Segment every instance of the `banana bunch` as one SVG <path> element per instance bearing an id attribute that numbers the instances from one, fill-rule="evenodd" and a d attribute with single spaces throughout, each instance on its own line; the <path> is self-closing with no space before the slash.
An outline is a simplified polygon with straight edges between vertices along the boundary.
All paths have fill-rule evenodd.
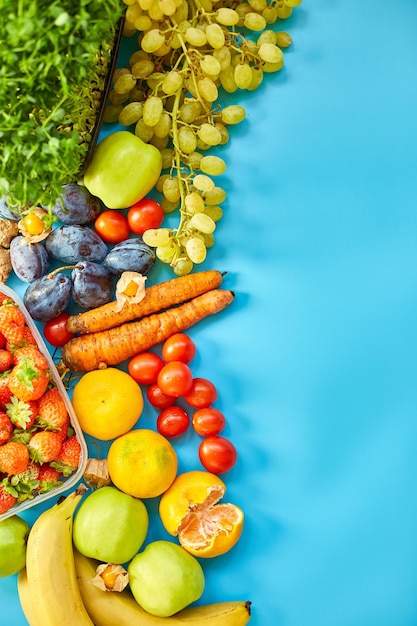
<path id="1" fill-rule="evenodd" d="M 86 488 L 81 486 L 62 501 L 42 513 L 32 526 L 27 545 L 26 568 L 20 571 L 18 577 L 18 591 L 22 609 L 30 626 L 121 626 L 149 626 L 161 624 L 168 626 L 244 626 L 250 620 L 250 602 L 241 601 L 216 603 L 203 606 L 189 607 L 170 617 L 163 618 L 151 615 L 142 609 L 127 588 L 121 592 L 105 592 L 88 582 L 95 576 L 97 562 L 84 556 L 74 549 L 72 541 L 72 525 L 74 512 Z"/>

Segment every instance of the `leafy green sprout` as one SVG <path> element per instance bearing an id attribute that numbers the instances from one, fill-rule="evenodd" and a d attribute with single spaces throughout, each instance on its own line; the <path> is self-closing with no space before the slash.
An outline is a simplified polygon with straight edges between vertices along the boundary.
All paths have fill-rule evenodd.
<path id="1" fill-rule="evenodd" d="M 96 124 L 112 57 L 113 49 L 124 8 L 122 0 L 108 0 L 104 3 L 90 0 L 3 0 L 0 21 L 0 196 L 5 197 L 9 208 L 22 212 L 32 206 L 50 207 L 61 197 L 63 185 L 78 180 L 87 156 L 93 131 Z"/>

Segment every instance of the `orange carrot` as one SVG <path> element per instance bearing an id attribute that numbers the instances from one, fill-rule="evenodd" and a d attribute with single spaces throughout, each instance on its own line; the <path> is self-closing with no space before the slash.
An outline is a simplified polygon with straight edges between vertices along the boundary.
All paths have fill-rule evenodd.
<path id="1" fill-rule="evenodd" d="M 87 333 L 105 330 L 168 308 L 187 301 L 196 296 L 219 287 L 222 281 L 222 273 L 215 270 L 207 270 L 172 279 L 146 288 L 144 298 L 138 303 L 125 303 L 122 309 L 118 311 L 117 300 L 98 307 L 70 317 L 67 321 L 67 330 L 72 333 Z"/>
<path id="2" fill-rule="evenodd" d="M 62 348 L 62 364 L 69 370 L 75 372 L 85 372 L 117 364 L 164 341 L 173 334 L 185 330 L 209 315 L 219 312 L 232 302 L 234 294 L 231 290 L 213 289 L 192 299 L 184 304 L 145 317 L 138 321 L 126 323 L 120 326 L 102 331 L 77 336 L 68 341 Z"/>

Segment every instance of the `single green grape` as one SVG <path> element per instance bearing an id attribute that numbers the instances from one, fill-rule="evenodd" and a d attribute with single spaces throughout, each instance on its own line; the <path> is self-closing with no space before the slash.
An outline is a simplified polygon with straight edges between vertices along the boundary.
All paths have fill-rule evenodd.
<path id="1" fill-rule="evenodd" d="M 203 240 L 198 237 L 194 236 L 189 239 L 186 244 L 185 248 L 188 256 L 192 263 L 198 264 L 203 262 L 206 258 L 207 250 L 206 246 Z"/>
<path id="2" fill-rule="evenodd" d="M 213 233 L 216 227 L 216 224 L 212 218 L 207 214 L 203 212 L 199 212 L 192 215 L 188 223 L 188 226 L 199 231 L 206 234 Z"/>
<path id="3" fill-rule="evenodd" d="M 161 47 L 165 41 L 165 37 L 159 29 L 155 28 L 147 31 L 143 36 L 141 42 L 141 46 L 144 51 L 149 53 L 153 53 Z"/>
<path id="4" fill-rule="evenodd" d="M 200 164 L 200 168 L 202 172 L 211 176 L 215 176 L 220 175 L 224 173 L 226 169 L 226 165 L 225 161 L 221 158 L 217 156 L 211 155 L 207 155 L 202 158 Z"/>
<path id="5" fill-rule="evenodd" d="M 225 36 L 223 31 L 220 25 L 216 23 L 211 23 L 207 25 L 207 26 L 205 31 L 208 43 L 212 48 L 216 49 L 220 49 L 224 46 L 225 42 Z"/>
<path id="6" fill-rule="evenodd" d="M 151 246 L 151 247 L 164 246 L 168 245 L 170 243 L 172 232 L 170 228 L 160 228 L 156 229 L 148 229 L 143 233 L 142 237 L 145 244 Z"/>

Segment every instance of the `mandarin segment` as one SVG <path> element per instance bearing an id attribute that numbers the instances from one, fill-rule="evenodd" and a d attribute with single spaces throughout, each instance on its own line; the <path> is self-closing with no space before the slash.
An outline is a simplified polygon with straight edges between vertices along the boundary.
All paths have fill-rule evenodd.
<path id="1" fill-rule="evenodd" d="M 195 556 L 206 558 L 218 556 L 227 552 L 236 544 L 242 533 L 244 518 L 244 514 L 241 508 L 232 503 L 218 503 L 224 495 L 227 487 L 217 475 L 208 472 L 196 470 L 179 474 L 170 487 L 161 497 L 159 508 L 161 520 L 166 530 L 172 535 L 177 536 L 182 547 Z"/>

